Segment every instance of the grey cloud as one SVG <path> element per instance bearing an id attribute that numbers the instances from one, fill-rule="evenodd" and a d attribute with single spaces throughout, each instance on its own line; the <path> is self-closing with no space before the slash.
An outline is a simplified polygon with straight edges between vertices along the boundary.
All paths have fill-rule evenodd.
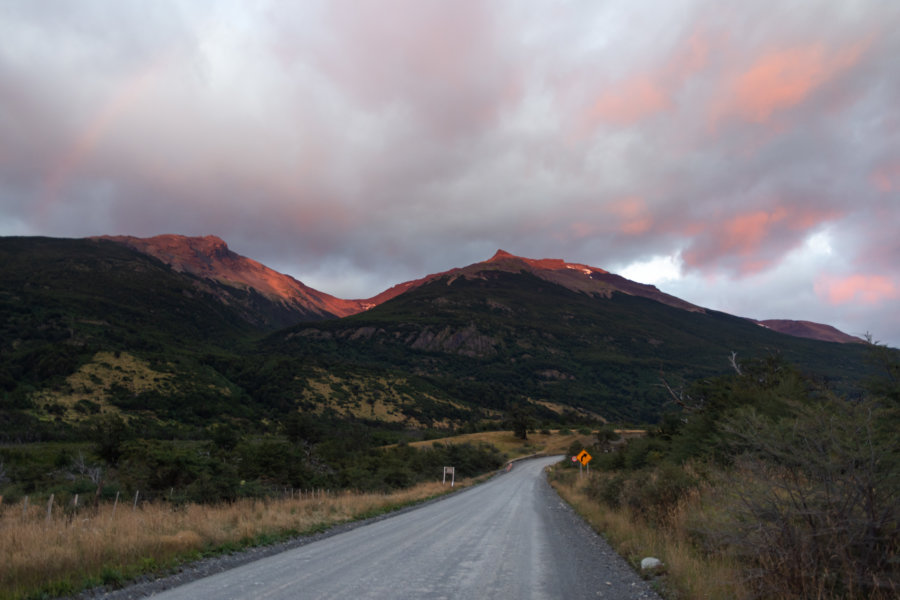
<path id="1" fill-rule="evenodd" d="M 841 277 L 858 273 L 889 278 L 900 290 L 895 201 L 900 175 L 875 175 L 900 163 L 900 77 L 893 65 L 900 52 L 900 8 L 893 3 L 775 2 L 730 4 L 708 1 L 638 5 L 622 3 L 513 2 L 241 3 L 145 2 L 10 3 L 0 7 L 0 180 L 2 231 L 74 236 L 102 233 L 219 235 L 244 255 L 340 289 L 343 296 L 367 296 L 399 281 L 488 258 L 498 247 L 533 257 L 551 256 L 603 267 L 682 253 L 685 294 L 726 299 L 743 310 L 748 288 L 784 313 L 796 309 L 830 318 L 850 313 L 816 298 L 814 280 L 821 275 Z M 735 104 L 735 80 L 769 56 L 796 66 L 822 71 L 798 98 L 759 97 L 750 108 Z M 793 256 L 811 235 L 829 230 L 837 259 L 799 262 Z M 890 321 L 900 341 L 900 324 L 880 305 L 863 308 Z M 781 272 L 788 264 L 801 271 L 790 278 Z"/>

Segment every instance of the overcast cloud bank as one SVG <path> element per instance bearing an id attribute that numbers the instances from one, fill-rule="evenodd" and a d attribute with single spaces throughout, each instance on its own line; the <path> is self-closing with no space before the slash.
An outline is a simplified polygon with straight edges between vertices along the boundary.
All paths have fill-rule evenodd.
<path id="1" fill-rule="evenodd" d="M 0 235 L 219 235 L 236 251 L 340 297 L 367 297 L 405 280 L 487 259 L 499 248 L 532 258 L 554 257 L 596 266 L 656 285 L 691 302 L 749 317 L 816 320 L 900 346 L 900 40 L 900 3 L 886 1 L 634 2 L 422 2 L 418 0 L 366 2 L 4 2 L 0 10 Z"/>

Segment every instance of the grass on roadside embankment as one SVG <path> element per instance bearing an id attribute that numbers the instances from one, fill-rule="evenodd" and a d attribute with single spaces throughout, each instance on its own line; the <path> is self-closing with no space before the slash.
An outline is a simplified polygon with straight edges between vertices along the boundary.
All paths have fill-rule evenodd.
<path id="1" fill-rule="evenodd" d="M 112 505 L 102 505 L 95 511 L 85 509 L 74 515 L 61 514 L 48 519 L 40 508 L 33 506 L 24 516 L 22 507 L 9 506 L 0 516 L 0 600 L 46 598 L 73 594 L 84 589 L 101 585 L 120 586 L 142 574 L 166 572 L 176 566 L 209 556 L 285 540 L 295 536 L 321 532 L 335 525 L 379 515 L 447 493 L 452 489 L 434 481 L 387 494 L 342 492 L 298 499 L 240 500 L 230 504 L 174 506 L 170 504 L 147 504 L 133 511 L 131 506 L 120 504 L 115 512 Z M 479 479 L 456 481 L 457 488 L 472 485 Z"/>
<path id="2" fill-rule="evenodd" d="M 565 469 L 558 465 L 553 470 L 550 479 L 551 484 L 564 499 L 637 570 L 643 557 L 651 556 L 662 560 L 664 568 L 656 586 L 663 596 L 683 600 L 742 600 L 750 596 L 742 584 L 740 570 L 737 564 L 727 557 L 703 555 L 688 538 L 685 521 L 696 517 L 701 509 L 703 489 L 694 490 L 671 509 L 666 528 L 660 528 L 634 518 L 627 507 L 612 509 L 590 498 L 586 490 L 590 477 L 598 477 L 597 473 L 581 476 L 575 469 Z"/>

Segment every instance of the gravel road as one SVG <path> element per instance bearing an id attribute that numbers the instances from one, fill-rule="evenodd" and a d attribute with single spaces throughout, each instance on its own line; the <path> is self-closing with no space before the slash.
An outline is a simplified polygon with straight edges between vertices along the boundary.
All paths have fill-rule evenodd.
<path id="1" fill-rule="evenodd" d="M 152 597 L 159 600 L 298 599 L 482 599 L 486 598 L 537 599 L 659 599 L 658 595 L 563 502 L 547 482 L 542 469 L 560 459 L 556 457 L 521 461 L 511 470 L 483 484 L 417 508 L 356 527 L 203 578 L 202 573 L 216 570 L 214 565 L 190 573 L 104 595 L 91 594 L 83 597 L 114 599 Z"/>

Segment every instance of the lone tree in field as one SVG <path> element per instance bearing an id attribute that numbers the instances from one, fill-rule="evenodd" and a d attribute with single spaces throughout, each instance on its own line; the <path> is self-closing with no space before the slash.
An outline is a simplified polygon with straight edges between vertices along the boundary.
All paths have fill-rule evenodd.
<path id="1" fill-rule="evenodd" d="M 523 440 L 527 440 L 527 435 L 528 429 L 533 425 L 533 420 L 529 411 L 521 406 L 517 405 L 510 410 L 507 420 L 512 429 L 515 436 Z"/>

